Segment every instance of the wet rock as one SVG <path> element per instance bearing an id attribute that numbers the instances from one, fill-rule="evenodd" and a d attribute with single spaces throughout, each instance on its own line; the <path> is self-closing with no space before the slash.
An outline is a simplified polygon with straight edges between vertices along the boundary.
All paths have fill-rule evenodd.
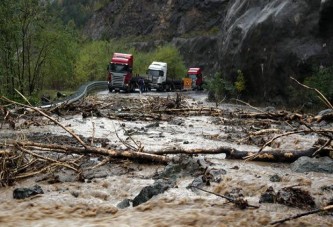
<path id="1" fill-rule="evenodd" d="M 122 209 L 124 209 L 131 206 L 131 204 L 132 200 L 128 199 L 124 199 L 123 201 L 117 204 L 117 208 Z"/>
<path id="2" fill-rule="evenodd" d="M 270 186 L 261 196 L 259 200 L 259 203 L 275 203 L 276 197 L 276 193 L 273 188 L 273 187 Z"/>
<path id="3" fill-rule="evenodd" d="M 282 188 L 282 189 L 278 191 L 276 198 L 276 202 L 282 204 L 293 207 L 297 207 L 303 209 L 307 209 L 314 208 L 315 206 L 314 198 L 311 196 L 309 192 L 298 188 L 286 187 L 288 188 Z"/>
<path id="4" fill-rule="evenodd" d="M 159 122 L 155 122 L 150 124 L 149 124 L 144 127 L 146 128 L 152 128 L 159 127 Z"/>
<path id="5" fill-rule="evenodd" d="M 159 174 L 157 178 L 176 178 L 180 176 L 189 176 L 198 175 L 203 173 L 204 169 L 197 159 L 196 160 L 187 156 L 180 156 L 180 159 L 178 163 L 172 163 L 166 166 L 163 172 Z"/>
<path id="6" fill-rule="evenodd" d="M 333 173 L 333 161 L 331 158 L 327 157 L 313 158 L 305 157 L 301 157 L 293 163 L 291 165 L 291 169 L 296 172 L 318 172 L 329 173 Z"/>
<path id="7" fill-rule="evenodd" d="M 315 204 L 314 199 L 310 194 L 309 192 L 298 188 L 288 187 L 280 189 L 277 193 L 276 193 L 272 187 L 269 187 L 261 196 L 259 202 L 260 203 L 277 203 L 292 207 L 297 207 L 303 209 L 310 209 L 315 207 Z"/>
<path id="8" fill-rule="evenodd" d="M 226 173 L 227 172 L 223 169 L 219 169 L 207 170 L 209 168 L 207 168 L 204 173 L 205 174 L 201 175 L 193 180 L 186 188 L 189 189 L 193 189 L 193 187 L 198 187 L 200 188 L 204 186 L 210 186 L 210 183 L 213 182 L 217 182 L 217 183 L 221 182 L 221 175 L 225 175 Z"/>
<path id="9" fill-rule="evenodd" d="M 220 182 L 222 178 L 221 179 L 221 175 L 225 175 L 227 172 L 223 169 L 212 169 L 214 170 L 210 170 L 209 173 L 212 176 L 211 181 L 219 183 Z"/>
<path id="10" fill-rule="evenodd" d="M 201 188 L 206 185 L 207 185 L 206 182 L 206 180 L 205 182 L 203 176 L 200 176 L 196 178 L 186 187 L 188 189 L 195 190 L 194 188 L 196 187 Z"/>
<path id="11" fill-rule="evenodd" d="M 23 199 L 39 194 L 44 194 L 44 193 L 42 189 L 39 185 L 36 185 L 30 188 L 16 188 L 13 192 L 13 198 L 16 199 Z"/>
<path id="12" fill-rule="evenodd" d="M 333 185 L 327 186 L 326 184 L 324 187 L 323 185 L 320 189 L 323 191 L 333 191 Z"/>
<path id="13" fill-rule="evenodd" d="M 73 197 L 78 198 L 80 194 L 80 192 L 76 191 L 72 191 L 70 192 Z"/>
<path id="14" fill-rule="evenodd" d="M 242 192 L 242 189 L 240 188 L 234 188 L 229 192 L 228 190 L 224 195 L 227 197 L 234 199 L 243 198 L 244 196 Z"/>
<path id="15" fill-rule="evenodd" d="M 182 119 L 174 119 L 170 121 L 169 124 L 181 126 L 184 126 L 184 120 Z"/>
<path id="16" fill-rule="evenodd" d="M 163 193 L 170 188 L 174 187 L 175 185 L 175 181 L 173 180 L 165 180 L 159 179 L 161 180 L 157 180 L 153 185 L 144 187 L 140 192 L 133 200 L 133 207 L 134 207 L 146 202 L 152 198 L 154 196 Z"/>
<path id="17" fill-rule="evenodd" d="M 272 175 L 269 180 L 272 182 L 281 182 L 282 179 L 281 178 L 279 175 L 275 174 L 276 175 Z"/>

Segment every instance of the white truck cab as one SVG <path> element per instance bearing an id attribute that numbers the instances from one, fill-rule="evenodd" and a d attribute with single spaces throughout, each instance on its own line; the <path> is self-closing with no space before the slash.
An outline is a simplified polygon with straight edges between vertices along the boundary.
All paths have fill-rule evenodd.
<path id="1" fill-rule="evenodd" d="M 149 66 L 147 71 L 148 77 L 148 78 L 151 82 L 151 88 L 156 89 L 163 89 L 167 80 L 167 63 L 163 62 L 161 62 L 153 61 Z"/>

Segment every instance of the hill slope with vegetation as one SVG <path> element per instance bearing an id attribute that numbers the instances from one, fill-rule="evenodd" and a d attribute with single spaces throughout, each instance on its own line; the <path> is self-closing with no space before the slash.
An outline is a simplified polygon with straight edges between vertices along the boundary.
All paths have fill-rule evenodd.
<path id="1" fill-rule="evenodd" d="M 0 4 L 0 23 L 1 38 L 0 69 L 1 93 L 15 95 L 15 88 L 27 95 L 34 95 L 45 89 L 73 89 L 79 84 L 91 80 L 104 80 L 108 62 L 113 52 L 130 52 L 134 54 L 135 60 L 134 74 L 144 74 L 146 68 L 152 60 L 167 61 L 175 76 L 182 77 L 188 67 L 202 67 L 207 81 L 216 86 L 207 86 L 220 91 L 213 91 L 220 96 L 250 98 L 261 101 L 268 101 L 272 104 L 286 103 L 296 105 L 310 104 L 316 102 L 315 96 L 301 89 L 288 78 L 292 76 L 302 82 L 321 90 L 332 101 L 333 97 L 332 60 L 332 39 L 333 31 L 330 25 L 333 21 L 333 0 L 284 1 L 216 0 L 167 1 L 147 0 L 128 1 L 122 0 L 81 0 L 77 1 L 69 0 L 39 1 L 40 0 L 16 1 L 3 0 Z"/>

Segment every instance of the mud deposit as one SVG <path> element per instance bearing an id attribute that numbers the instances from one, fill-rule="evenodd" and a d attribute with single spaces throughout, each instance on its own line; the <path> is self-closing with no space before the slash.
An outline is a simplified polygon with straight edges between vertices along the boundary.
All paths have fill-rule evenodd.
<path id="1" fill-rule="evenodd" d="M 30 177 L 16 180 L 10 185 L 0 187 L 0 226 L 233 226 L 268 226 L 272 222 L 333 203 L 333 178 L 331 174 L 315 172 L 298 173 L 291 170 L 289 163 L 245 161 L 225 159 L 225 154 L 168 155 L 177 159 L 179 163 L 158 164 L 143 160 L 118 159 L 97 155 L 80 156 L 75 154 L 70 157 L 76 159 L 81 171 L 80 174 L 65 168 L 59 168 L 55 171 L 45 171 Z M 287 122 L 263 119 L 243 119 L 236 117 L 235 113 L 251 112 L 251 108 L 238 105 L 223 104 L 218 107 L 224 113 L 219 115 L 209 113 L 193 114 L 147 114 L 147 110 L 155 108 L 153 102 L 157 97 L 175 99 L 175 93 L 118 94 L 101 92 L 87 98 L 86 107 L 93 104 L 98 106 L 88 111 L 78 108 L 63 110 L 52 115 L 62 124 L 71 129 L 85 141 L 95 146 L 119 150 L 127 150 L 126 146 L 141 147 L 143 151 L 153 153 L 164 149 L 173 150 L 214 149 L 220 147 L 226 147 L 253 152 L 257 152 L 263 144 L 274 136 L 303 126 L 296 121 Z M 18 120 L 14 131 L 8 124 L 4 124 L 0 132 L 2 144 L 11 139 L 44 143 L 54 143 L 72 145 L 78 144 L 67 132 L 44 117 L 31 117 Z M 295 188 L 308 193 L 313 200 L 314 205 L 309 201 L 299 201 L 304 204 L 259 203 L 260 198 L 271 187 L 277 192 L 285 188 Z M 319 139 L 316 134 L 295 134 L 275 140 L 265 151 L 273 148 L 301 150 L 311 148 Z M 333 226 L 333 213 L 320 213 L 307 216 L 286 222 L 278 226 Z M 193 108 L 214 107 L 214 104 L 205 102 L 206 95 L 202 93 L 188 92 L 182 99 L 181 108 Z M 163 188 L 163 193 L 156 193 L 146 202 L 133 207 L 133 201 L 146 186 L 154 186 L 158 182 L 162 184 L 157 189 Z M 32 187 L 37 184 L 45 193 L 19 200 L 13 198 L 13 191 L 17 188 Z M 249 204 L 260 208 L 241 209 L 223 198 L 188 186 L 193 185 L 229 198 L 243 198 Z M 313 128 L 332 128 L 332 125 L 312 125 Z M 61 160 L 63 156 L 50 153 L 50 157 Z M 156 110 L 165 110 L 166 106 L 157 106 Z M 38 124 L 27 123 L 38 118 Z"/>

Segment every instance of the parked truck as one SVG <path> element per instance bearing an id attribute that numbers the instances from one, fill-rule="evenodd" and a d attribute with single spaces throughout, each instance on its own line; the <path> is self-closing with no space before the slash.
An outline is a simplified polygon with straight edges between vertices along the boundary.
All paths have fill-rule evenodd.
<path id="1" fill-rule="evenodd" d="M 202 72 L 201 68 L 189 68 L 187 74 L 187 78 L 191 78 L 192 80 L 192 90 L 202 90 L 203 88 L 203 79 Z"/>
<path id="2" fill-rule="evenodd" d="M 133 62 L 133 55 L 131 54 L 118 53 L 114 53 L 108 66 L 108 88 L 111 93 L 113 90 L 118 91 L 123 90 L 121 91 L 129 92 L 133 90 L 134 88 L 134 84 L 132 80 Z"/>
<path id="3" fill-rule="evenodd" d="M 153 61 L 149 66 L 147 71 L 148 89 L 156 89 L 156 91 L 173 91 L 177 89 L 181 90 L 182 88 L 182 81 L 174 78 L 172 78 L 168 75 L 167 64 L 168 63 L 162 62 Z"/>

